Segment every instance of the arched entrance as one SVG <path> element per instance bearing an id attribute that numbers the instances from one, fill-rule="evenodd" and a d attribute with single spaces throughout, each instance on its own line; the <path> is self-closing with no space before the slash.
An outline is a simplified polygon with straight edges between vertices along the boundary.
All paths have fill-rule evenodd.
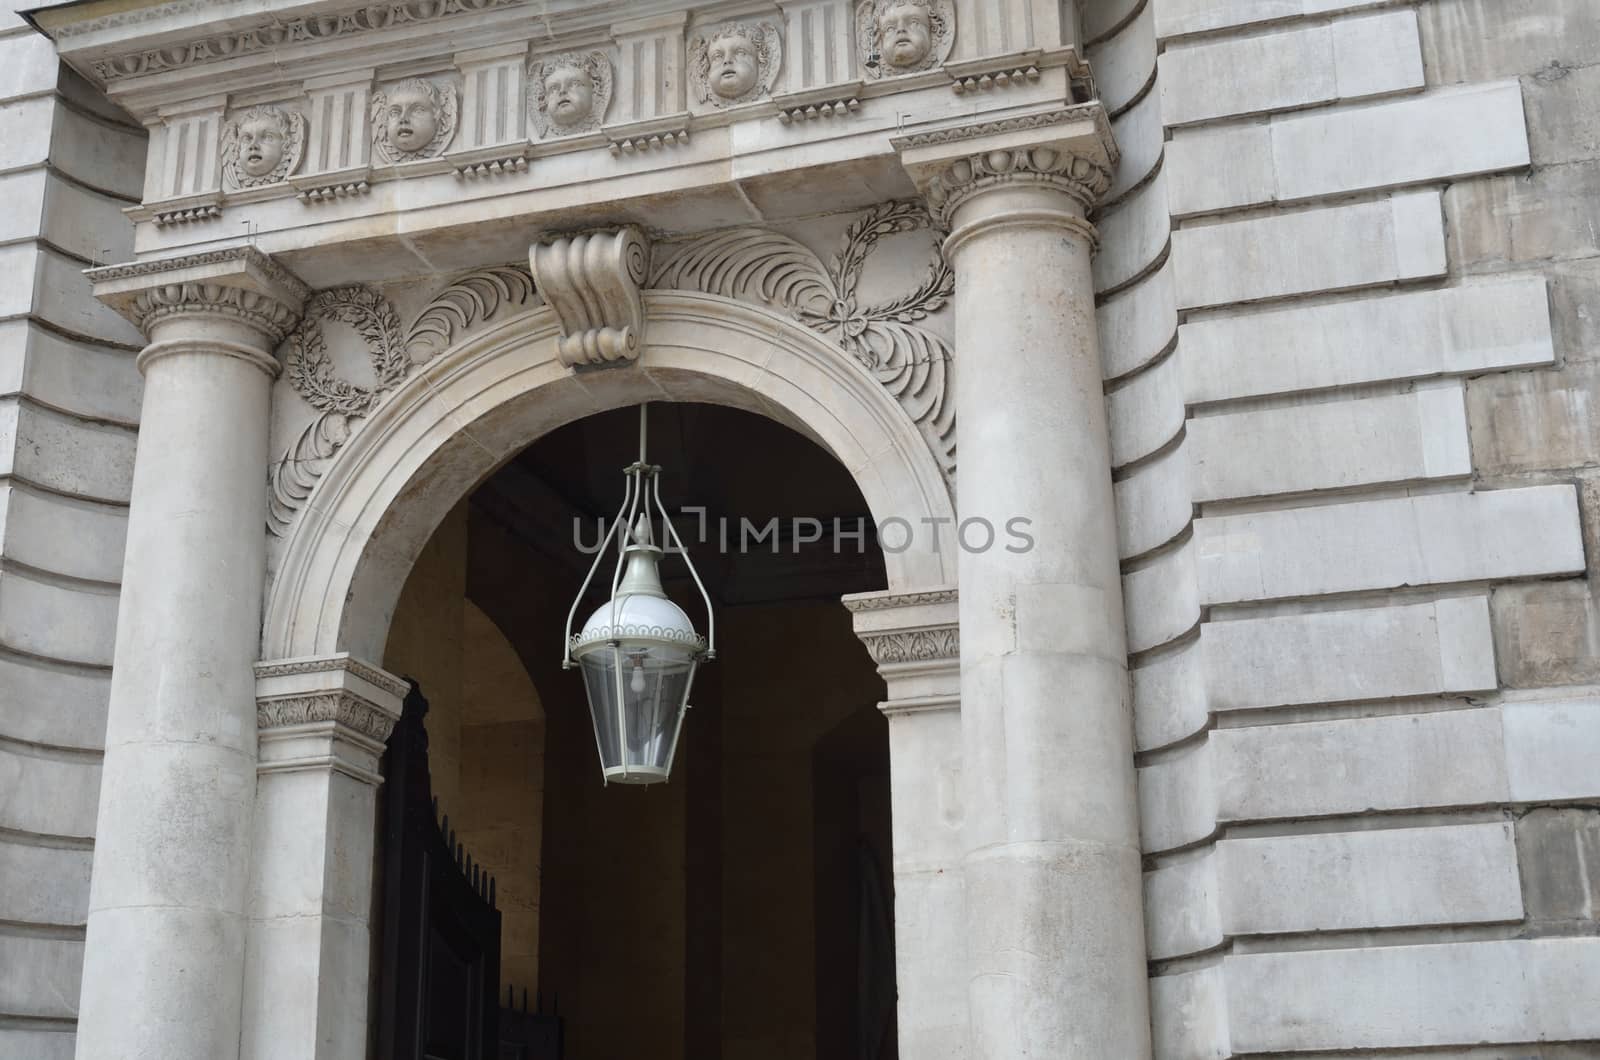
<path id="1" fill-rule="evenodd" d="M 900 956 L 901 1048 L 909 1054 L 964 1021 L 959 968 L 947 959 L 964 922 L 955 863 L 960 823 L 954 608 L 955 542 L 952 499 L 936 460 L 904 411 L 863 368 L 813 333 L 769 310 L 713 296 L 683 292 L 648 292 L 649 341 L 637 364 L 580 374 L 563 367 L 556 356 L 557 324 L 548 309 L 537 309 L 473 333 L 420 369 L 371 416 L 331 462 L 284 545 L 268 592 L 260 673 L 276 675 L 322 670 L 357 675 L 376 699 L 386 676 L 378 668 L 400 593 L 416 558 L 442 521 L 474 488 L 537 439 L 585 417 L 645 401 L 699 402 L 739 408 L 777 422 L 812 440 L 843 467 L 878 524 L 897 519 L 910 537 L 905 547 L 884 550 L 887 590 L 852 604 L 855 628 L 889 684 L 890 746 L 896 785 L 893 795 L 897 922 L 916 924 L 919 935 Z M 246 971 L 246 1033 L 272 1022 L 266 978 L 309 957 L 284 951 Z M 365 938 L 323 936 L 301 943 L 321 964 L 364 965 Z M 343 1005 L 323 1007 L 317 1020 L 346 1025 L 340 1037 L 356 1036 L 367 984 L 351 982 Z M 293 795 L 264 781 L 257 793 L 258 820 L 297 811 Z M 344 804 L 327 840 L 349 846 L 371 804 Z M 338 896 L 341 908 L 323 914 L 365 922 L 371 907 L 355 879 Z M 847 769 L 857 741 L 847 732 L 833 741 L 830 769 Z M 917 1007 L 907 1034 L 908 1003 Z"/>

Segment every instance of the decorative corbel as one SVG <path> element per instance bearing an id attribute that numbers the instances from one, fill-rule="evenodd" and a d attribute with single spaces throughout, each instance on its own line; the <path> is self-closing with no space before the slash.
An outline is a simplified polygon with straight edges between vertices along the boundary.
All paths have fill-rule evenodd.
<path id="1" fill-rule="evenodd" d="M 645 316 L 640 290 L 648 275 L 650 245 L 642 231 L 633 225 L 617 229 L 551 238 L 530 246 L 529 259 L 535 286 L 554 311 L 562 331 L 557 350 L 562 363 L 572 368 L 637 360 L 644 340 Z"/>

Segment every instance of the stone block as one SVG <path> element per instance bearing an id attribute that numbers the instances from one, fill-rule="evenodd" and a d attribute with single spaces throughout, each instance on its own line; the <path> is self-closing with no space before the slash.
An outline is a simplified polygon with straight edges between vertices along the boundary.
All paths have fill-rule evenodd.
<path id="1" fill-rule="evenodd" d="M 1217 947 L 1225 940 L 1218 911 L 1219 883 L 1216 872 L 1217 860 L 1212 850 L 1205 850 L 1192 857 L 1169 864 L 1145 874 L 1144 887 L 1147 954 L 1151 960 L 1165 960 L 1201 952 Z"/>
<path id="2" fill-rule="evenodd" d="M 1213 835 L 1217 827 L 1218 790 L 1214 775 L 1212 745 L 1213 734 L 1205 740 L 1177 749 L 1138 769 L 1138 796 L 1142 850 L 1147 854 L 1156 854 L 1200 843 Z"/>
<path id="3" fill-rule="evenodd" d="M 1467 392 L 1473 451 L 1478 472 L 1487 475 L 1586 467 L 1600 465 L 1600 450 L 1594 442 L 1600 434 L 1600 364 L 1586 362 L 1564 366 L 1560 371 L 1545 370 L 1491 375 L 1470 380 Z"/>
<path id="4" fill-rule="evenodd" d="M 1576 698 L 1568 700 L 1505 703 L 1501 709 L 1510 800 L 1521 803 L 1600 798 L 1600 771 L 1594 767 L 1600 760 L 1600 698 Z"/>
<path id="5" fill-rule="evenodd" d="M 1178 327 L 1172 263 L 1170 257 L 1159 269 L 1102 303 L 1097 310 L 1103 373 L 1107 379 L 1125 376 L 1148 364 L 1167 350 L 1174 340 Z"/>
<path id="6" fill-rule="evenodd" d="M 1129 671 L 1132 685 L 1136 747 L 1140 752 L 1162 747 L 1192 736 L 1205 728 L 1210 719 L 1204 679 L 1203 659 L 1199 641 L 1192 641 Z"/>
<path id="7" fill-rule="evenodd" d="M 1415 1048 L 1600 1038 L 1600 1007 L 1589 1003 L 1591 984 L 1600 978 L 1600 938 L 1526 940 L 1332 950 L 1231 956 L 1225 960 L 1231 1044 L 1236 1053 Z"/>
<path id="8" fill-rule="evenodd" d="M 1175 639 L 1194 627 L 1200 617 L 1193 542 L 1187 542 L 1182 546 L 1161 555 L 1147 565 L 1125 575 L 1123 581 L 1129 652 L 1135 654 Z"/>
<path id="9" fill-rule="evenodd" d="M 56 105 L 52 96 L 40 96 L 0 104 L 0 171 L 10 171 L 43 164 L 50 155 L 51 132 Z"/>
<path id="10" fill-rule="evenodd" d="M 1275 22 L 1377 6 L 1367 0 L 1215 0 L 1166 0 L 1158 6 L 1157 29 L 1162 39 L 1233 27 L 1241 27 L 1266 22 Z"/>
<path id="11" fill-rule="evenodd" d="M 1530 163 L 1520 84 L 1514 80 L 1432 91 L 1428 94 L 1354 107 L 1321 110 L 1275 118 L 1264 124 L 1177 133 L 1169 149 L 1173 215 L 1180 216 L 1271 202 L 1294 202 L 1318 197 L 1446 179 L 1523 167 Z"/>
<path id="12" fill-rule="evenodd" d="M 1463 374 L 1552 362 L 1555 356 L 1545 281 L 1537 276 L 1439 290 L 1365 297 L 1342 302 L 1194 321 L 1180 328 L 1180 356 L 1186 379 L 1186 400 L 1195 403 L 1445 374 Z"/>
<path id="13" fill-rule="evenodd" d="M 20 97 L 53 92 L 56 87 L 60 65 L 52 41 L 41 34 L 29 34 L 0 38 L 0 103 Z"/>
<path id="14" fill-rule="evenodd" d="M 1445 239 L 1439 194 L 1433 191 L 1401 192 L 1379 200 L 1179 229 L 1172 234 L 1179 308 L 1197 308 L 1377 285 L 1445 275 Z"/>
<path id="15" fill-rule="evenodd" d="M 15 1058 L 19 1060 L 73 1060 L 75 1049 L 75 1034 L 69 1029 L 34 1030 L 0 1026 L 0 1057 Z M 4 26 L 7 15 L 0 10 L 0 26 Z"/>
<path id="16" fill-rule="evenodd" d="M 110 680 L 109 669 L 65 666 L 23 656 L 0 652 L 0 733 L 28 742 L 67 748 L 101 749 L 104 740 Z"/>
<path id="17" fill-rule="evenodd" d="M 1470 476 L 1473 470 L 1462 385 L 1453 382 L 1440 385 L 1423 384 L 1413 392 L 1347 401 L 1309 403 L 1271 409 L 1196 417 L 1188 422 L 1186 450 L 1190 458 L 1194 500 L 1202 502 Z"/>
<path id="18" fill-rule="evenodd" d="M 1207 702 L 1212 710 L 1245 710 L 1284 705 L 1360 701 L 1490 690 L 1497 686 L 1487 597 L 1482 595 L 1415 604 L 1206 623 L 1201 636 Z"/>
<path id="19" fill-rule="evenodd" d="M 1195 970 L 1152 977 L 1150 984 L 1151 1021 L 1154 1055 L 1165 1060 L 1224 1060 L 1232 1055 L 1228 1042 L 1226 987 L 1221 965 L 1217 964 Z"/>
<path id="20" fill-rule="evenodd" d="M 1256 36 L 1173 45 L 1159 59 L 1163 117 L 1169 127 L 1220 118 L 1298 108 L 1318 103 L 1405 91 L 1423 86 L 1422 58 L 1415 13 L 1408 9 L 1339 19 L 1329 23 Z"/>
<path id="21" fill-rule="evenodd" d="M 1114 115 L 1126 108 L 1150 82 L 1156 71 L 1157 55 L 1155 32 L 1155 14 L 1148 4 L 1135 19 L 1115 34 L 1086 50 L 1086 57 L 1093 67 L 1101 100 L 1108 112 Z"/>
<path id="22" fill-rule="evenodd" d="M 113 584 L 120 581 L 128 511 L 125 507 L 86 502 L 15 485 L 0 485 L 0 511 L 5 532 L 0 541 L 0 556 L 46 572 Z"/>
<path id="23" fill-rule="evenodd" d="M 8 922 L 64 926 L 82 926 L 87 918 L 92 850 L 81 847 L 40 845 L 6 837 L 0 839 L 0 918 Z"/>
<path id="24" fill-rule="evenodd" d="M 1443 198 L 1449 220 L 1451 261 L 1465 271 L 1481 271 L 1517 265 L 1590 258 L 1596 254 L 1594 231 L 1600 231 L 1600 159 L 1571 164 L 1536 168 L 1531 175 L 1503 175 L 1454 183 Z"/>
<path id="25" fill-rule="evenodd" d="M 1600 918 L 1600 810 L 1589 808 L 1537 808 L 1516 819 L 1515 840 L 1521 871 L 1521 884 L 1528 917 L 1533 921 L 1571 921 L 1592 922 Z"/>
<path id="26" fill-rule="evenodd" d="M 1103 202 L 1114 202 L 1147 178 L 1157 165 L 1161 163 L 1164 147 L 1164 130 L 1161 119 L 1159 93 L 1149 92 L 1112 123 L 1113 134 L 1122 153 L 1113 183 L 1103 198 Z"/>
<path id="27" fill-rule="evenodd" d="M 1187 458 L 1181 444 L 1114 483 L 1120 555 L 1125 559 L 1142 555 L 1172 540 L 1187 528 L 1192 517 Z"/>
<path id="28" fill-rule="evenodd" d="M 1170 357 L 1108 392 L 1106 400 L 1112 467 L 1117 468 L 1148 456 L 1171 442 L 1184 427 L 1184 405 L 1181 366 L 1177 358 Z"/>
<path id="29" fill-rule="evenodd" d="M 135 354 L 131 351 L 79 342 L 46 330 L 23 318 L 0 323 L 0 394 L 25 393 L 39 403 L 87 418 L 134 425 L 138 422 L 143 380 L 135 367 Z"/>
<path id="30" fill-rule="evenodd" d="M 82 184 L 111 194 L 132 204 L 142 200 L 147 139 L 142 130 L 53 103 L 49 156 L 52 166 Z"/>
<path id="31" fill-rule="evenodd" d="M 136 438 L 135 432 L 125 428 L 77 419 L 41 407 L 12 400 L 0 400 L 0 470 L 45 489 L 91 500 L 126 503 L 130 494 Z"/>
<path id="32" fill-rule="evenodd" d="M 1558 685 L 1600 682 L 1600 605 L 1588 580 L 1572 580 L 1497 587 L 1492 597 L 1492 612 L 1496 651 L 1502 681 L 1510 688 L 1536 688 Z"/>
<path id="33" fill-rule="evenodd" d="M 1223 933 L 1230 937 L 1255 935 L 1520 921 L 1523 910 L 1512 829 L 1508 823 L 1475 824 L 1222 840 L 1215 846 Z"/>
<path id="34" fill-rule="evenodd" d="M 0 745 L 0 829 L 37 836 L 82 838 L 94 835 L 99 789 L 99 761 L 92 756 L 77 753 L 40 750 L 21 745 Z"/>
<path id="35" fill-rule="evenodd" d="M 81 980 L 84 944 L 81 939 L 7 935 L 0 934 L 0 997 L 5 999 L 5 1016 L 61 1020 L 76 1018 Z"/>
<path id="36" fill-rule="evenodd" d="M 91 666 L 110 666 L 113 656 L 118 605 L 116 589 L 63 580 L 17 568 L 0 569 L 0 643 L 18 651 L 48 659 Z"/>
<path id="37" fill-rule="evenodd" d="M 133 225 L 121 210 L 128 204 L 123 200 L 67 182 L 52 172 L 48 179 L 44 203 L 42 234 L 54 246 L 92 262 L 107 264 L 131 260 L 133 256 Z"/>
<path id="38" fill-rule="evenodd" d="M 1557 76 L 1560 71 L 1600 63 L 1600 24 L 1590 0 L 1435 0 L 1418 8 L 1430 83 L 1474 82 L 1519 75 Z"/>
<path id="39" fill-rule="evenodd" d="M 1600 60 L 1593 65 L 1575 69 L 1559 66 L 1547 67 L 1527 79 L 1524 84 L 1533 162 L 1540 166 L 1582 161 L 1600 157 L 1600 108 L 1596 108 L 1593 101 L 1600 96 Z"/>
<path id="40" fill-rule="evenodd" d="M 1564 485 L 1472 493 L 1453 493 L 1197 519 L 1194 543 L 1201 602 L 1206 605 L 1414 586 L 1577 573 L 1585 569 L 1575 490 Z"/>
<path id="41" fill-rule="evenodd" d="M 10 242 L 33 239 L 39 235 L 43 225 L 44 202 L 49 175 L 46 170 L 40 168 L 14 172 L 0 176 L 0 202 L 6 203 L 6 209 L 0 212 L 0 242 Z"/>
<path id="42" fill-rule="evenodd" d="M 1093 260 L 1093 273 L 1096 290 L 1105 291 L 1120 287 L 1147 270 L 1158 260 L 1167 247 L 1171 230 L 1164 170 L 1151 182 L 1096 217 L 1095 223 L 1100 235 L 1101 245 Z"/>
<path id="43" fill-rule="evenodd" d="M 1218 821 L 1233 822 L 1344 815 L 1370 812 L 1500 804 L 1509 794 L 1498 710 L 1486 708 L 1212 731 L 1208 740 L 1213 749 Z"/>

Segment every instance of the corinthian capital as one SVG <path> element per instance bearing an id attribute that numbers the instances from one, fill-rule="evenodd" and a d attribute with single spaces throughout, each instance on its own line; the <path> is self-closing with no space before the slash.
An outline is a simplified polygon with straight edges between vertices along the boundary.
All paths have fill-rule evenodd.
<path id="1" fill-rule="evenodd" d="M 1103 109 L 1098 102 L 1057 107 L 1032 114 L 931 129 L 892 140 L 903 164 L 922 192 L 934 217 L 945 227 L 954 227 L 960 207 L 985 191 L 1028 186 L 1061 192 L 1085 211 L 1110 187 L 1119 154 Z"/>
<path id="2" fill-rule="evenodd" d="M 153 342 L 149 350 L 179 340 L 162 326 L 178 320 L 239 325 L 218 335 L 218 346 L 244 345 L 264 360 L 261 366 L 275 375 L 276 365 L 269 354 L 293 328 L 310 291 L 304 283 L 265 254 L 249 246 L 237 246 L 191 255 L 151 260 L 93 269 L 86 273 L 97 297 L 134 323 Z M 194 336 L 185 334 L 181 341 L 195 342 Z"/>

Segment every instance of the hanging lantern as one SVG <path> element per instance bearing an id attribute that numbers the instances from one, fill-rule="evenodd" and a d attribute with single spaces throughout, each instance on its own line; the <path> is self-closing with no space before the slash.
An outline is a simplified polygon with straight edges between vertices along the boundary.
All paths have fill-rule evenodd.
<path id="1" fill-rule="evenodd" d="M 640 405 L 640 459 L 625 469 L 626 493 L 567 618 L 563 667 L 582 670 L 605 782 L 645 785 L 668 780 L 698 664 L 714 657 L 714 621 L 708 595 L 659 498 L 659 467 L 646 463 L 646 406 Z M 659 516 L 665 540 L 681 554 L 707 607 L 709 639 L 698 634 L 685 612 L 665 596 L 658 570 L 663 550 L 654 543 L 650 513 L 652 506 Z M 618 551 L 610 599 L 596 609 L 576 635 L 571 630 L 581 602 L 613 541 Z"/>

